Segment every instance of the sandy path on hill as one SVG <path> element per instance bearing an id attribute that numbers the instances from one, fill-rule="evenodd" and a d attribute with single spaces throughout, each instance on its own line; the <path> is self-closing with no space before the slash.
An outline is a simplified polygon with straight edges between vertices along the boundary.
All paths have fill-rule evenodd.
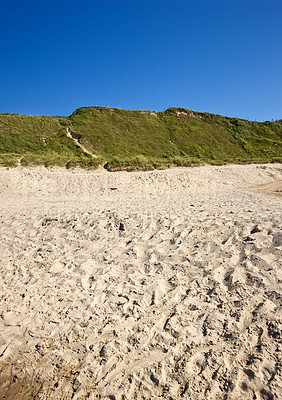
<path id="1" fill-rule="evenodd" d="M 66 130 L 67 137 L 71 138 L 76 144 L 76 145 L 80 147 L 83 151 L 84 152 L 90 155 L 94 158 L 97 158 L 97 156 L 91 153 L 85 146 L 81 144 L 79 139 L 75 137 L 75 136 L 71 131 L 69 127 L 67 127 Z"/>
<path id="2" fill-rule="evenodd" d="M 281 247 L 282 243 L 281 214 L 281 190 L 282 166 L 278 164 L 188 168 L 161 171 L 126 173 L 93 172 L 19 168 L 0 171 L 0 398 L 5 399 L 193 399 L 278 399 L 282 397 L 281 356 Z"/>

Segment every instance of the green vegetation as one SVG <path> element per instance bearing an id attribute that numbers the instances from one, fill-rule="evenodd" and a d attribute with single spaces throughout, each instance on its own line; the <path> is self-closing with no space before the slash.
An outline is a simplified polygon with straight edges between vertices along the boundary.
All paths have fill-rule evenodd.
<path id="1" fill-rule="evenodd" d="M 41 165 L 50 166 L 54 165 L 70 167 L 74 166 L 89 167 L 96 167 L 103 161 L 100 159 L 93 159 L 90 155 L 85 153 L 73 140 L 66 135 L 66 129 L 68 125 L 68 119 L 63 117 L 37 116 L 32 116 L 12 114 L 0 114 L 0 165 L 11 167 L 18 165 Z"/>
<path id="2" fill-rule="evenodd" d="M 76 166 L 95 168 L 102 165 L 109 170 L 128 170 L 162 168 L 173 166 L 188 166 L 206 163 L 212 164 L 274 162 L 282 162 L 282 120 L 274 122 L 256 122 L 206 113 L 201 113 L 181 108 L 170 108 L 162 112 L 121 110 L 104 107 L 86 107 L 76 110 L 70 117 L 31 116 L 11 114 L 0 114 L 0 165 L 10 166 L 21 165 L 60 165 L 69 168 Z M 80 144 L 96 157 L 85 153 Z M 68 130 L 74 139 L 66 135 Z"/>

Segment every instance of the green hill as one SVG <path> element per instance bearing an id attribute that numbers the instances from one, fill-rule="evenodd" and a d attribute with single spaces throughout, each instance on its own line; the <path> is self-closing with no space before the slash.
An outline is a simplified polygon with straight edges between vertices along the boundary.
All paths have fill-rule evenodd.
<path id="1" fill-rule="evenodd" d="M 70 117 L 33 116 L 10 114 L 0 114 L 0 164 L 5 166 L 26 165 L 59 165 L 68 167 L 77 166 L 95 168 L 102 165 L 109 170 L 123 169 L 127 170 L 161 168 L 172 166 L 185 166 L 207 163 L 214 164 L 282 161 L 282 120 L 274 122 L 256 122 L 206 113 L 202 113 L 180 108 L 170 108 L 162 112 L 121 110 L 104 107 L 85 107 L 77 109 Z"/>

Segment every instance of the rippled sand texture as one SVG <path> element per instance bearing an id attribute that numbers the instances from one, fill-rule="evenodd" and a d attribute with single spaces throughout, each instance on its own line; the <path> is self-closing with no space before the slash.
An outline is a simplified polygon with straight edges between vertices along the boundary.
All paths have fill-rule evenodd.
<path id="1" fill-rule="evenodd" d="M 281 214 L 281 189 L 282 165 L 227 166 L 130 173 L 91 172 L 36 169 L 0 169 L 0 254 L 0 393 L 1 399 L 202 399 L 278 399 L 282 397 L 281 360 L 281 247 L 282 243 Z"/>

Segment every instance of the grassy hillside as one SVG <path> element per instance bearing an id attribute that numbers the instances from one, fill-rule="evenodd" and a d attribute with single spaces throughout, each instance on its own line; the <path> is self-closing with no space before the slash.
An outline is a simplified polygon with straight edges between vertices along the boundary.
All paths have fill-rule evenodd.
<path id="1" fill-rule="evenodd" d="M 43 165 L 48 166 L 52 165 L 71 166 L 77 165 L 86 166 L 90 165 L 97 166 L 97 161 L 93 163 L 92 158 L 76 145 L 72 139 L 66 136 L 66 129 L 68 125 L 68 119 L 61 117 L 39 116 L 32 116 L 12 114 L 0 114 L 0 165 L 8 166 L 25 165 Z"/>
<path id="2" fill-rule="evenodd" d="M 6 166 L 36 164 L 93 167 L 104 165 L 108 170 L 123 169 L 140 169 L 162 168 L 174 165 L 189 165 L 207 163 L 213 164 L 282 161 L 282 121 L 260 123 L 206 113 L 200 113 L 181 108 L 170 108 L 163 112 L 121 110 L 104 107 L 86 107 L 76 110 L 70 117 L 30 116 L 11 114 L 0 114 L 0 163 Z M 96 157 L 86 154 L 67 134 L 67 129 L 84 147 Z"/>

